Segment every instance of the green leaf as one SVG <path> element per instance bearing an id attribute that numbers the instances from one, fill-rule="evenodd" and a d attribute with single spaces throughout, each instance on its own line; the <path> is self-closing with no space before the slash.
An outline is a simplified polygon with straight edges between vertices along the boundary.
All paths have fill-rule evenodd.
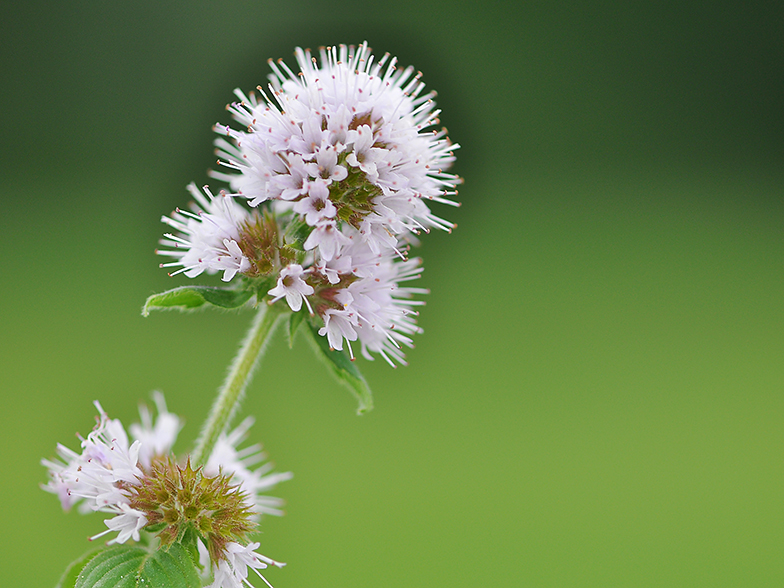
<path id="1" fill-rule="evenodd" d="M 198 571 L 191 557 L 182 545 L 175 543 L 166 550 L 160 549 L 152 552 L 137 546 L 118 545 L 102 551 L 90 558 L 76 578 L 73 588 L 201 588 L 201 581 Z"/>
<path id="2" fill-rule="evenodd" d="M 306 330 L 311 335 L 309 338 L 313 344 L 316 354 L 321 357 L 339 382 L 347 386 L 359 402 L 358 415 L 373 409 L 372 393 L 366 381 L 350 358 L 346 351 L 331 350 L 327 338 L 318 335 L 318 328 L 309 323 L 310 328 Z"/>
<path id="3" fill-rule="evenodd" d="M 296 332 L 306 315 L 303 309 L 298 312 L 291 312 L 289 319 L 289 324 L 288 335 L 289 347 L 292 348 L 294 343 Z"/>
<path id="4" fill-rule="evenodd" d="M 142 316 L 148 316 L 151 310 L 177 310 L 184 311 L 196 309 L 206 304 L 226 309 L 234 309 L 243 305 L 251 298 L 253 291 L 246 289 L 239 290 L 233 289 L 208 287 L 204 286 L 184 286 L 150 296 L 146 301 L 142 310 Z"/>
<path id="5" fill-rule="evenodd" d="M 166 550 L 159 549 L 147 560 L 139 575 L 139 586 L 153 588 L 200 588 L 202 583 L 194 561 L 186 548 L 180 544 L 176 543 Z"/>
<path id="6" fill-rule="evenodd" d="M 90 560 L 97 555 L 97 551 L 92 550 L 71 563 L 63 574 L 55 588 L 74 588 L 79 574 Z"/>

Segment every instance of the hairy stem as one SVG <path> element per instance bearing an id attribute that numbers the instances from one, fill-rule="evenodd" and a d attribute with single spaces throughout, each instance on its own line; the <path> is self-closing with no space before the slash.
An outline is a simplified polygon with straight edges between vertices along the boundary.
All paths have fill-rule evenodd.
<path id="1" fill-rule="evenodd" d="M 252 325 L 231 365 L 227 377 L 219 391 L 207 420 L 197 441 L 191 460 L 194 465 L 204 464 L 213 450 L 220 434 L 228 425 L 238 408 L 246 388 L 252 377 L 254 370 L 265 350 L 266 344 L 273 332 L 282 314 L 278 309 L 261 303 Z"/>

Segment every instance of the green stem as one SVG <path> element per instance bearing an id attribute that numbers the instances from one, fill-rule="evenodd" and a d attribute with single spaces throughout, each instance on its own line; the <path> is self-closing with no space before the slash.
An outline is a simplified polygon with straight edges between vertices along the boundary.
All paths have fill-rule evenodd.
<path id="1" fill-rule="evenodd" d="M 204 464 L 213 450 L 220 434 L 228 425 L 238 408 L 246 387 L 250 381 L 254 370 L 264 352 L 266 345 L 282 314 L 276 307 L 269 307 L 266 303 L 262 303 L 248 333 L 232 363 L 227 377 L 219 391 L 208 418 L 196 443 L 196 447 L 191 458 L 193 464 Z"/>

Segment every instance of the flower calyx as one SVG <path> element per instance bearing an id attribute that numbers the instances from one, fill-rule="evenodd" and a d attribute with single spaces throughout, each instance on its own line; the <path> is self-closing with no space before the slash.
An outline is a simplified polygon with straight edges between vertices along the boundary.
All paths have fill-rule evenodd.
<path id="1" fill-rule="evenodd" d="M 156 460 L 138 485 L 129 485 L 130 507 L 144 513 L 148 522 L 145 530 L 156 533 L 164 547 L 183 540 L 189 534 L 194 533 L 206 546 L 213 564 L 224 558 L 228 544 L 245 538 L 256 526 L 252 519 L 253 514 L 246 496 L 237 485 L 230 484 L 230 477 L 222 474 L 212 477 L 204 476 L 201 467 L 194 469 L 188 460 L 184 466 L 179 465 L 170 457 Z"/>

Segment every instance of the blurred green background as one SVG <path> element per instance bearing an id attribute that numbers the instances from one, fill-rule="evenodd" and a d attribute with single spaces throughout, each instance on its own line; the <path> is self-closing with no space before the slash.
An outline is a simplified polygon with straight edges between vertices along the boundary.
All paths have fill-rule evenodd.
<path id="1" fill-rule="evenodd" d="M 177 449 L 188 450 L 250 318 L 250 313 L 139 316 L 146 295 L 188 282 L 167 277 L 153 251 L 164 228 L 158 218 L 187 203 L 186 183 L 204 184 L 213 161 L 211 124 L 228 121 L 224 108 L 236 86 L 248 89 L 266 81 L 268 57 L 292 59 L 293 47 L 368 41 L 377 53 L 389 52 L 422 70 L 428 87 L 435 88 L 451 138 L 463 145 L 455 171 L 466 178 L 460 210 L 438 210 L 460 226 L 452 235 L 432 234 L 423 241 L 424 285 L 433 290 L 420 318 L 424 329 L 405 369 L 361 361 L 376 396 L 376 410 L 359 418 L 349 393 L 333 383 L 302 340 L 290 351 L 278 336 L 249 392 L 242 412 L 258 417 L 252 439 L 262 441 L 278 468 L 296 474 L 276 492 L 287 500 L 287 517 L 264 519 L 261 552 L 290 564 L 267 575 L 276 588 L 339 586 L 395 587 L 784 586 L 784 519 L 782 454 L 784 403 L 784 18 L 775 3 L 389 1 L 385 2 L 144 2 L 6 2 L 0 10 L 0 175 L 3 184 L 0 370 L 4 408 L 0 414 L 3 581 L 4 586 L 53 586 L 65 565 L 89 547 L 86 537 L 102 529 L 101 517 L 62 513 L 56 498 L 37 489 L 46 477 L 39 458 L 52 456 L 57 441 L 76 447 L 75 431 L 89 432 L 97 397 L 110 414 L 130 423 L 153 389 L 164 390 L 170 408 L 188 420 Z"/>

